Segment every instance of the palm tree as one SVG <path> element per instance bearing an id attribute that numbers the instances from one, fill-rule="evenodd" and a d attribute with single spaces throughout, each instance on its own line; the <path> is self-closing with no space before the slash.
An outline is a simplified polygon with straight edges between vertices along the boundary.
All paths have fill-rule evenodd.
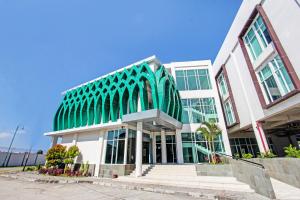
<path id="1" fill-rule="evenodd" d="M 217 136 L 221 134 L 222 131 L 221 130 L 216 123 L 212 122 L 208 122 L 204 121 L 196 131 L 197 133 L 202 135 L 207 141 L 208 143 L 208 147 L 211 152 L 214 155 L 208 155 L 209 161 L 212 160 L 213 164 L 217 163 L 216 162 L 215 157 L 215 150 L 214 141 Z M 210 156 L 211 156 L 211 158 L 210 160 Z"/>

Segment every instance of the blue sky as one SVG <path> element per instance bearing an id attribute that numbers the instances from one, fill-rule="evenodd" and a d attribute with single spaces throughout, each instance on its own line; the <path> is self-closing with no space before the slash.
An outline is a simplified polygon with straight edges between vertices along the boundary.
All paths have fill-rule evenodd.
<path id="1" fill-rule="evenodd" d="M 108 1 L 92 0 L 85 1 L 81 0 L 0 0 L 0 109 L 0 147 L 8 146 L 14 130 L 18 123 L 25 127 L 17 136 L 13 147 L 28 148 L 32 144 L 34 149 L 48 149 L 50 140 L 42 134 L 52 130 L 52 123 L 54 114 L 62 98 L 61 92 L 67 89 L 154 54 L 163 62 L 209 59 L 214 60 L 241 3 L 241 0 L 156 0 L 148 1 L 134 0 L 120 1 L 112 0 Z"/>

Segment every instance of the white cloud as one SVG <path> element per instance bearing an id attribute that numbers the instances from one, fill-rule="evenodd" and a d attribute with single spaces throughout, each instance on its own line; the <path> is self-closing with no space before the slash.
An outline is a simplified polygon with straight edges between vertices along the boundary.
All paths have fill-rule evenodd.
<path id="1" fill-rule="evenodd" d="M 4 139 L 9 138 L 12 136 L 11 133 L 7 132 L 1 132 L 0 135 L 0 139 Z"/>

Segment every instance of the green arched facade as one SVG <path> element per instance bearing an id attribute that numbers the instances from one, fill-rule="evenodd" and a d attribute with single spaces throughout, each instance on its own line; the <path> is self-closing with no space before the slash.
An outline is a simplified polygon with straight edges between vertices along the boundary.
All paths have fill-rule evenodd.
<path id="1" fill-rule="evenodd" d="M 159 109 L 181 122 L 182 107 L 179 93 L 176 87 L 174 79 L 165 68 L 161 65 L 154 73 L 146 62 L 140 65 L 135 65 L 128 69 L 118 72 L 82 86 L 66 93 L 54 117 L 54 131 L 93 125 L 103 123 L 114 122 L 123 117 L 125 114 L 137 112 L 138 102 L 138 98 L 140 98 L 141 106 L 141 110 Z"/>

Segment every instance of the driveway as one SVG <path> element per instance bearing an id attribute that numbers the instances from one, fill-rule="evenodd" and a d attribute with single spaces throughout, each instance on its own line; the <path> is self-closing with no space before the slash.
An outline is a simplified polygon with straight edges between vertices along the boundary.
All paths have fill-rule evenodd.
<path id="1" fill-rule="evenodd" d="M 98 185 L 88 184 L 50 184 L 31 182 L 8 178 L 0 177 L 0 200 L 51 200 L 55 199 L 70 200 L 78 200 L 121 199 L 132 199 L 130 200 L 138 199 L 151 200 L 155 199 L 166 200 L 182 200 L 187 199 L 191 200 L 196 199 L 189 196 L 173 195 L 155 193 L 151 192 L 131 190 L 122 189 L 118 189 L 113 187 L 107 187 Z"/>

